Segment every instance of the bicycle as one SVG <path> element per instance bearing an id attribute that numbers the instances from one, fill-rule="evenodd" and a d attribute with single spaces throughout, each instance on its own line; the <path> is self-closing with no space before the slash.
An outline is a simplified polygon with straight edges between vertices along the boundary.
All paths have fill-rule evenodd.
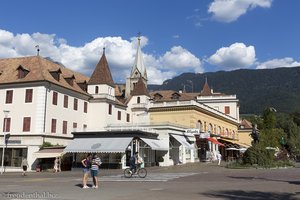
<path id="1" fill-rule="evenodd" d="M 145 178 L 147 175 L 147 170 L 144 168 L 139 168 L 134 171 L 136 172 L 133 172 L 129 169 L 131 168 L 126 168 L 124 171 L 124 176 L 127 178 L 131 178 L 133 174 L 134 175 L 136 174 L 141 178 Z"/>

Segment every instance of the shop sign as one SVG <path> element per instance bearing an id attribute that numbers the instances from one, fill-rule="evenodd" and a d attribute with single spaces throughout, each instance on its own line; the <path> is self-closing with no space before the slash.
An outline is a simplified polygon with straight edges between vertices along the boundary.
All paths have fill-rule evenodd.
<path id="1" fill-rule="evenodd" d="M 208 132 L 203 132 L 205 133 L 200 133 L 199 138 L 209 138 L 210 137 L 210 133 Z"/>
<path id="2" fill-rule="evenodd" d="M 186 129 L 185 132 L 187 134 L 191 134 L 196 135 L 200 134 L 200 130 L 198 129 Z"/>

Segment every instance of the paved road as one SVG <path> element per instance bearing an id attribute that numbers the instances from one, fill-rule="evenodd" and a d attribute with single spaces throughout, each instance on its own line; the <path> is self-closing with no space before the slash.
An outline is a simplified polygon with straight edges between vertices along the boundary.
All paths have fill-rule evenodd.
<path id="1" fill-rule="evenodd" d="M 27 176 L 23 177 L 18 173 L 6 173 L 0 177 L 0 199 L 3 200 L 9 199 L 13 200 L 22 199 L 36 199 L 81 200 L 85 199 L 90 200 L 96 199 L 101 200 L 124 200 L 129 199 L 156 200 L 179 200 L 183 199 L 194 200 L 217 200 L 247 200 L 251 199 L 260 200 L 265 200 L 269 199 L 274 200 L 300 200 L 300 168 L 274 169 L 229 169 L 211 164 L 197 163 L 178 166 L 159 168 L 158 167 L 148 168 L 148 176 L 144 179 L 135 177 L 130 179 L 124 178 L 121 170 L 102 170 L 100 175 L 101 185 L 99 189 L 81 189 L 81 172 L 44 173 L 31 173 Z"/>

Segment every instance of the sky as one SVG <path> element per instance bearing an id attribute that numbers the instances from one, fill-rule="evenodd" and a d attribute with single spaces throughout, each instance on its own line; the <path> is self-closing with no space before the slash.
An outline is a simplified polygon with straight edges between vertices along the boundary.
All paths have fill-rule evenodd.
<path id="1" fill-rule="evenodd" d="M 186 72 L 201 73 L 242 69 L 259 69 L 300 66 L 300 23 L 299 0 L 155 0 L 71 0 L 28 0 L 24 1 L 16 0 L 1 0 L 0 9 L 0 58 L 10 58 L 37 55 L 37 44 L 40 50 L 40 56 L 49 58 L 61 63 L 70 69 L 90 76 L 99 60 L 105 47 L 105 54 L 115 83 L 124 83 L 131 70 L 137 50 L 137 36 L 141 35 L 141 45 L 148 77 L 148 84 L 161 84 L 166 80 Z"/>

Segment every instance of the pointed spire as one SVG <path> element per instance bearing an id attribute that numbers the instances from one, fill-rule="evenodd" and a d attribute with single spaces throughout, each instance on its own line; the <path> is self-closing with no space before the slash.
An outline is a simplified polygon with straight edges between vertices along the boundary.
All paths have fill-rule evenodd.
<path id="1" fill-rule="evenodd" d="M 91 76 L 91 77 L 88 83 L 89 85 L 94 84 L 106 84 L 111 86 L 114 87 L 115 85 L 113 80 L 112 77 L 105 54 L 105 48 L 103 48 L 103 52 L 102 56 L 95 69 Z"/>
<path id="2" fill-rule="evenodd" d="M 133 67 L 132 66 L 131 76 L 132 78 L 136 76 L 135 74 L 137 70 L 139 72 L 141 77 L 143 77 L 146 81 L 147 79 L 147 74 L 146 69 L 144 65 L 142 53 L 141 48 L 141 37 L 139 32 L 138 35 L 138 46 L 136 55 Z"/>
<path id="3" fill-rule="evenodd" d="M 133 90 L 131 93 L 132 96 L 144 95 L 150 97 L 150 95 L 141 77 L 140 77 Z"/>
<path id="4" fill-rule="evenodd" d="M 201 95 L 206 96 L 211 96 L 212 95 L 211 90 L 208 84 L 207 77 L 206 75 L 205 78 L 205 83 L 201 92 Z"/>

